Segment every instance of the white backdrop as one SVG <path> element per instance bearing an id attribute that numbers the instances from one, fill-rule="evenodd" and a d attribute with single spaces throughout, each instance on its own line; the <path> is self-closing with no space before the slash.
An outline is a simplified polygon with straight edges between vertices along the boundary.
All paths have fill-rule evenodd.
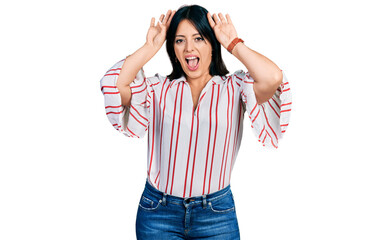
<path id="1" fill-rule="evenodd" d="M 386 111 L 387 107 L 387 14 L 382 1 L 300 1 L 223 1 L 131 1 L 127 0 L 95 1 L 37 1 L 1 2 L 1 99 L 0 225 L 0 239 L 80 240 L 135 239 L 135 224 L 138 202 L 146 180 L 146 139 L 129 139 L 115 130 L 106 118 L 99 80 L 112 65 L 141 46 L 144 42 L 150 19 L 182 5 L 195 3 L 203 6 L 213 13 L 229 13 L 241 38 L 245 40 L 246 45 L 271 59 L 286 72 L 293 94 L 293 107 L 290 125 L 277 150 L 266 150 L 253 136 L 246 114 L 244 136 L 232 177 L 232 185 L 242 239 L 280 240 L 289 239 L 307 240 L 388 239 L 388 158 L 386 153 L 387 133 Z M 147 77 L 156 73 L 167 74 L 172 70 L 164 47 L 144 68 Z M 223 56 L 229 71 L 246 68 L 223 48 Z"/>

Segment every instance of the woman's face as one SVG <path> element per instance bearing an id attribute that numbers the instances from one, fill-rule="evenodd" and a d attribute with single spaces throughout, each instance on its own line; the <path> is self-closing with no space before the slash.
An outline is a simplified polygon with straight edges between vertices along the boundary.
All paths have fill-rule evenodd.
<path id="1" fill-rule="evenodd" d="M 206 39 L 202 38 L 198 31 L 191 22 L 185 19 L 179 23 L 176 34 L 174 44 L 174 48 L 175 54 L 183 69 L 188 79 L 194 79 L 203 77 L 207 77 L 209 75 L 209 68 L 212 58 L 212 48 L 210 43 Z"/>

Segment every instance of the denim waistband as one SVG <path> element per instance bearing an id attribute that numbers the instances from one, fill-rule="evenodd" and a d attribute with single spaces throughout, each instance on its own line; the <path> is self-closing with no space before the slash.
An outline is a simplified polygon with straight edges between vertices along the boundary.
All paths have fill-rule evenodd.
<path id="1" fill-rule="evenodd" d="M 147 179 L 145 189 L 147 191 L 151 194 L 158 198 L 162 200 L 163 205 L 165 205 L 167 201 L 168 202 L 172 202 L 184 204 L 187 203 L 194 203 L 201 202 L 205 205 L 207 201 L 213 201 L 224 196 L 230 192 L 231 192 L 230 185 L 230 184 L 222 189 L 218 191 L 200 196 L 190 197 L 184 197 L 186 198 L 170 195 L 168 194 L 160 191 L 150 184 Z"/>

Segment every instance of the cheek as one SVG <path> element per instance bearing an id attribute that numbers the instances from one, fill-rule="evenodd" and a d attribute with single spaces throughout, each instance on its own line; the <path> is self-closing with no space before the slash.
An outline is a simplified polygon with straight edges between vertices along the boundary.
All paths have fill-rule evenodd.
<path id="1" fill-rule="evenodd" d="M 181 57 L 180 56 L 180 51 L 181 53 L 179 46 L 174 45 L 174 52 L 177 58 Z"/>
<path id="2" fill-rule="evenodd" d="M 212 60 L 212 58 L 210 54 L 205 56 L 207 57 L 205 59 L 204 57 L 204 62 L 206 66 L 210 66 L 210 64 Z"/>

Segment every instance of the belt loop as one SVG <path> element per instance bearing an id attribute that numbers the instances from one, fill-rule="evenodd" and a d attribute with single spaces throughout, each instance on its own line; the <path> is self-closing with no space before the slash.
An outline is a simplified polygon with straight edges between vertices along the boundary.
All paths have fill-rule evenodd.
<path id="1" fill-rule="evenodd" d="M 206 209 L 207 205 L 206 199 L 206 195 L 201 196 L 203 197 L 202 201 L 203 200 L 202 202 L 203 206 L 203 209 Z"/>
<path id="2" fill-rule="evenodd" d="M 164 193 L 163 192 L 162 205 L 165 206 L 166 206 L 166 195 L 168 194 Z"/>

